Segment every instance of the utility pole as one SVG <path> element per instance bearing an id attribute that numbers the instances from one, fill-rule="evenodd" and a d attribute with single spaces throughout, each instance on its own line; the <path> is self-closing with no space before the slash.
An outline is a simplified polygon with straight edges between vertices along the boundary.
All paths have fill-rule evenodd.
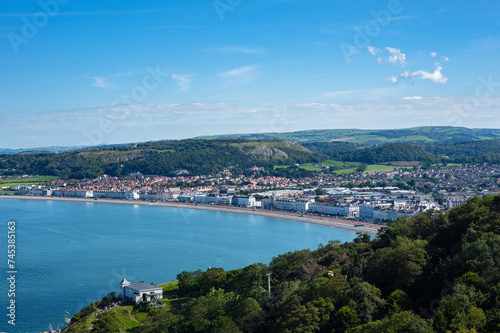
<path id="1" fill-rule="evenodd" d="M 274 273 L 270 272 L 268 273 L 266 273 L 268 281 L 268 289 L 269 297 L 271 297 L 271 291 L 270 276 Z"/>

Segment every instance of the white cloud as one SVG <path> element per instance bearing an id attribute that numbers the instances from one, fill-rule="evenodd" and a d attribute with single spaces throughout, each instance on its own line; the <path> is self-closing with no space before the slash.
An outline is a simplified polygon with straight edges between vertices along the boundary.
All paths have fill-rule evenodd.
<path id="1" fill-rule="evenodd" d="M 402 100 L 420 100 L 423 98 L 419 96 L 410 96 L 408 97 L 403 97 Z"/>
<path id="2" fill-rule="evenodd" d="M 225 78 L 235 78 L 244 77 L 246 76 L 258 68 L 260 67 L 256 65 L 248 65 L 250 66 L 245 66 L 236 68 L 226 72 L 220 73 L 217 74 L 218 77 Z"/>
<path id="3" fill-rule="evenodd" d="M 437 55 L 437 52 L 431 52 L 430 54 L 434 59 Z"/>
<path id="4" fill-rule="evenodd" d="M 383 61 L 382 57 L 379 56 L 377 59 L 379 64 L 382 64 Z"/>
<path id="5" fill-rule="evenodd" d="M 179 89 L 175 92 L 172 94 L 176 94 L 181 93 L 190 89 L 191 89 L 192 83 L 193 82 L 187 78 L 191 75 L 179 75 L 174 73 L 174 74 L 171 75 L 171 78 L 176 81 L 176 83 L 179 87 Z"/>
<path id="6" fill-rule="evenodd" d="M 445 85 L 447 82 L 448 78 L 444 76 L 443 76 L 441 72 L 442 68 L 439 64 L 436 64 L 436 68 L 434 72 L 430 72 L 421 70 L 412 72 L 408 71 L 406 71 L 397 77 L 395 76 L 392 77 L 391 80 L 393 83 L 397 83 L 400 79 L 406 78 L 417 77 L 421 78 L 423 80 L 428 80 L 432 82 L 441 84 Z"/>
<path id="7" fill-rule="evenodd" d="M 401 54 L 401 50 L 395 48 L 389 47 L 385 48 L 388 50 L 391 55 L 389 58 L 389 61 L 393 64 L 399 64 L 403 66 L 406 64 L 406 55 L 402 53 Z"/>
<path id="8" fill-rule="evenodd" d="M 375 55 L 380 51 L 376 48 L 371 46 L 367 46 L 368 51 L 373 55 Z"/>
<path id="9" fill-rule="evenodd" d="M 339 97 L 344 96 L 351 95 L 357 92 L 356 90 L 342 90 L 344 91 L 339 91 L 327 92 L 323 94 L 322 93 L 322 97 L 332 98 L 333 97 Z"/>
<path id="10" fill-rule="evenodd" d="M 449 58 L 445 56 L 444 59 L 447 63 L 449 60 Z"/>
<path id="11" fill-rule="evenodd" d="M 91 78 L 95 81 L 90 85 L 101 88 L 109 88 L 111 87 L 111 83 L 110 85 L 105 78 L 101 77 L 100 77 L 95 76 Z"/>

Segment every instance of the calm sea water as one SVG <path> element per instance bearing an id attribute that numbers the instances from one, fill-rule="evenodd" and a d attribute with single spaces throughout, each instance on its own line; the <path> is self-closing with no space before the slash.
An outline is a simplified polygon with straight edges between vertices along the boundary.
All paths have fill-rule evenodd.
<path id="1" fill-rule="evenodd" d="M 133 282 L 146 282 L 161 283 L 176 279 L 176 274 L 184 270 L 205 269 L 209 266 L 222 267 L 227 270 L 242 267 L 257 262 L 267 263 L 277 254 L 304 248 L 316 249 L 320 242 L 325 244 L 330 240 L 350 241 L 356 236 L 356 232 L 279 219 L 220 212 L 136 205 L 124 205 L 97 203 L 0 199 L 0 283 L 0 332 L 37 332 L 46 330 L 50 322 L 54 328 L 64 323 L 64 312 L 68 311 L 71 316 L 85 306 L 101 298 L 109 292 L 119 290 L 118 284 L 124 277 Z M 7 275 L 7 223 L 10 219 L 16 221 L 16 324 L 15 328 L 8 324 L 7 309 L 9 301 Z"/>

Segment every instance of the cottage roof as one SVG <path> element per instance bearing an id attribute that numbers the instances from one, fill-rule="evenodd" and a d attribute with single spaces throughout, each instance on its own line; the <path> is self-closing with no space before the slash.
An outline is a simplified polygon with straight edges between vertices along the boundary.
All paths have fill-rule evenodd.
<path id="1" fill-rule="evenodd" d="M 137 283 L 131 284 L 125 287 L 139 292 L 151 291 L 152 290 L 162 290 L 162 288 L 148 283 L 142 282 L 141 283 Z"/>

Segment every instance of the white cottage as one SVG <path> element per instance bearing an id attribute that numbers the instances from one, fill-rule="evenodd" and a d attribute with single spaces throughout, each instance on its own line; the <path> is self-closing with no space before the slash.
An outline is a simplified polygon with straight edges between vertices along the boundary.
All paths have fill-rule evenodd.
<path id="1" fill-rule="evenodd" d="M 151 284 L 142 282 L 132 284 L 124 278 L 120 283 L 121 295 L 123 299 L 129 299 L 136 304 L 143 302 L 150 302 L 154 304 L 163 297 L 163 292 L 162 288 Z"/>

